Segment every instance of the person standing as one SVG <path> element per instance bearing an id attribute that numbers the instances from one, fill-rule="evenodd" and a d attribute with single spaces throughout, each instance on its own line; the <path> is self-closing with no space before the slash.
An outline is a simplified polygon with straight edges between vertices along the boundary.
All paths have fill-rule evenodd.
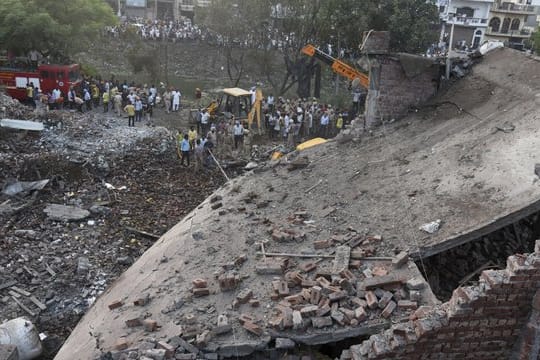
<path id="1" fill-rule="evenodd" d="M 114 104 L 115 114 L 116 112 L 117 116 L 121 116 L 122 114 L 121 110 L 122 108 L 122 94 L 119 92 L 117 92 L 114 96 L 113 100 Z"/>
<path id="2" fill-rule="evenodd" d="M 243 145 L 244 129 L 240 122 L 240 121 L 237 120 L 233 128 L 234 142 L 235 149 L 239 149 L 238 148 L 239 143 L 241 146 Z"/>
<path id="3" fill-rule="evenodd" d="M 203 112 L 201 116 L 201 133 L 204 135 L 206 135 L 208 131 L 208 126 L 210 118 L 210 115 L 207 109 L 203 109 Z"/>
<path id="4" fill-rule="evenodd" d="M 194 126 L 191 126 L 189 132 L 188 130 L 188 135 L 191 149 L 194 150 L 196 145 L 195 143 L 197 139 L 198 134 L 197 133 Z"/>
<path id="5" fill-rule="evenodd" d="M 135 126 L 135 108 L 133 104 L 132 103 L 128 103 L 124 108 L 124 110 L 128 115 L 128 126 L 133 127 Z"/>
<path id="6" fill-rule="evenodd" d="M 143 107 L 143 103 L 140 97 L 138 95 L 135 99 L 134 108 L 135 106 L 135 121 L 138 122 L 142 121 Z"/>
<path id="7" fill-rule="evenodd" d="M 204 160 L 204 151 L 205 153 L 204 145 L 202 144 L 200 139 L 197 139 L 195 145 L 194 152 L 195 156 L 196 164 L 195 170 L 198 171 L 202 169 Z"/>
<path id="8" fill-rule="evenodd" d="M 34 86 L 32 82 L 31 82 L 27 84 L 26 90 L 27 104 L 35 108 L 34 93 Z"/>
<path id="9" fill-rule="evenodd" d="M 181 143 L 181 155 L 182 153 L 181 160 L 181 165 L 190 167 L 190 146 L 188 134 L 185 134 Z M 187 161 L 187 165 L 183 163 L 186 159 Z"/>
<path id="10" fill-rule="evenodd" d="M 180 106 L 180 93 L 178 90 L 174 90 L 172 94 L 173 106 L 173 112 L 177 112 L 179 110 Z"/>
<path id="11" fill-rule="evenodd" d="M 103 99 L 103 109 L 104 113 L 108 112 L 109 108 L 109 92 L 103 92 L 102 101 Z"/>
<path id="12" fill-rule="evenodd" d="M 330 122 L 328 111 L 326 110 L 322 115 L 320 121 L 320 136 L 326 138 L 328 137 L 328 132 L 329 120 Z"/>
<path id="13" fill-rule="evenodd" d="M 86 110 L 90 110 L 92 109 L 91 96 L 91 95 L 87 88 L 84 88 L 83 99 L 85 103 L 86 107 Z"/>
<path id="14" fill-rule="evenodd" d="M 172 94 L 170 90 L 167 89 L 163 94 L 163 98 L 165 106 L 166 112 L 167 114 L 170 113 L 171 107 L 172 98 Z"/>

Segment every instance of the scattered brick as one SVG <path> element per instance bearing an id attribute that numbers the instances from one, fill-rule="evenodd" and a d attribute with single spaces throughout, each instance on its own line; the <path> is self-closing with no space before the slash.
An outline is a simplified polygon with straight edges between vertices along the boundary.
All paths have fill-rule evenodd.
<path id="1" fill-rule="evenodd" d="M 208 288 L 194 288 L 193 291 L 193 295 L 197 297 L 206 296 L 210 294 L 210 292 Z"/>
<path id="2" fill-rule="evenodd" d="M 291 304 L 292 305 L 298 305 L 303 303 L 304 301 L 304 299 L 302 295 L 300 294 L 294 294 L 296 295 L 292 295 L 285 297 L 285 300 Z"/>
<path id="3" fill-rule="evenodd" d="M 254 322 L 255 320 L 251 315 L 244 313 L 243 313 L 238 317 L 239 323 L 243 325 L 246 322 Z"/>
<path id="4" fill-rule="evenodd" d="M 425 281 L 419 278 L 412 278 L 406 282 L 406 285 L 409 290 L 420 290 L 424 288 L 426 284 L 425 285 Z"/>
<path id="5" fill-rule="evenodd" d="M 332 311 L 331 314 L 331 318 L 337 322 L 338 324 L 342 325 L 342 326 L 346 324 L 345 318 L 344 314 L 340 311 Z"/>
<path id="6" fill-rule="evenodd" d="M 283 329 L 284 327 L 284 321 L 283 315 L 279 315 L 275 316 L 268 321 L 268 325 L 274 328 L 279 329 Z"/>
<path id="7" fill-rule="evenodd" d="M 349 264 L 349 268 L 359 270 L 362 264 L 362 262 L 360 260 L 350 260 Z"/>
<path id="8" fill-rule="evenodd" d="M 417 303 L 418 302 L 407 300 L 399 300 L 397 304 L 398 308 L 403 309 L 407 309 L 416 310 L 418 306 Z"/>
<path id="9" fill-rule="evenodd" d="M 135 306 L 144 306 L 148 303 L 149 299 L 150 298 L 146 297 L 144 298 L 140 298 L 133 301 L 135 302 L 133 302 Z"/>
<path id="10" fill-rule="evenodd" d="M 374 309 L 377 308 L 378 304 L 378 301 L 376 296 L 374 292 L 370 291 L 367 291 L 365 295 L 366 300 L 368 308 L 370 309 Z"/>
<path id="11" fill-rule="evenodd" d="M 176 348 L 172 345 L 164 341 L 159 341 L 157 344 L 157 348 L 165 350 L 165 357 L 169 359 L 170 358 L 174 357 Z"/>
<path id="12" fill-rule="evenodd" d="M 303 319 L 300 311 L 296 310 L 294 310 L 292 314 L 293 326 L 294 329 L 299 329 L 303 328 Z"/>
<path id="13" fill-rule="evenodd" d="M 333 325 L 332 324 L 332 318 L 328 316 L 323 316 L 325 317 L 314 317 L 311 319 L 313 327 L 317 328 L 321 328 L 329 326 Z"/>
<path id="14" fill-rule="evenodd" d="M 205 279 L 199 278 L 197 278 L 192 280 L 192 283 L 195 288 L 207 288 L 208 286 L 207 282 Z"/>
<path id="15" fill-rule="evenodd" d="M 134 319 L 129 319 L 125 321 L 126 326 L 129 327 L 135 327 L 142 326 L 142 323 L 140 318 L 132 318 Z"/>
<path id="16" fill-rule="evenodd" d="M 118 300 L 109 304 L 108 307 L 110 310 L 114 310 L 115 309 L 123 306 L 125 304 L 122 301 Z"/>
<path id="17" fill-rule="evenodd" d="M 289 289 L 288 285 L 286 281 L 279 281 L 278 284 L 278 289 L 277 289 L 280 296 L 288 296 L 289 294 Z"/>
<path id="18" fill-rule="evenodd" d="M 357 278 L 350 270 L 346 269 L 342 271 L 341 270 L 340 274 L 343 278 L 348 280 L 352 282 L 356 282 L 357 280 Z"/>
<path id="19" fill-rule="evenodd" d="M 316 315 L 319 308 L 317 305 L 310 305 L 303 307 L 300 311 L 302 317 L 311 317 Z"/>
<path id="20" fill-rule="evenodd" d="M 330 280 L 329 282 L 325 277 L 319 276 L 316 280 L 322 288 L 323 287 L 327 287 L 331 286 Z"/>
<path id="21" fill-rule="evenodd" d="M 252 333 L 258 336 L 260 336 L 263 334 L 263 330 L 257 325 L 249 321 L 247 321 L 242 324 L 243 328 Z"/>
<path id="22" fill-rule="evenodd" d="M 311 289 L 310 303 L 316 305 L 320 302 L 321 298 L 321 296 L 322 288 L 318 286 L 313 286 Z"/>
<path id="23" fill-rule="evenodd" d="M 236 297 L 236 298 L 241 304 L 245 304 L 246 303 L 252 298 L 253 294 L 252 290 L 248 289 L 244 289 L 238 293 Z"/>
<path id="24" fill-rule="evenodd" d="M 359 307 L 354 310 L 355 314 L 355 318 L 360 322 L 366 320 L 367 316 L 366 312 L 364 308 L 365 307 Z"/>
<path id="25" fill-rule="evenodd" d="M 212 338 L 212 333 L 208 330 L 204 330 L 202 333 L 196 336 L 196 343 L 198 347 L 204 347 L 209 343 Z"/>
<path id="26" fill-rule="evenodd" d="M 232 327 L 229 323 L 227 316 L 223 314 L 221 314 L 220 316 L 219 314 L 217 321 L 217 325 L 213 330 L 215 334 L 223 334 L 228 332 L 232 330 Z"/>
<path id="27" fill-rule="evenodd" d="M 280 275 L 284 272 L 281 264 L 276 262 L 268 262 L 266 263 L 257 265 L 256 268 L 256 273 L 262 275 Z"/>
<path id="28" fill-rule="evenodd" d="M 211 207 L 212 210 L 215 210 L 223 206 L 224 205 L 220 202 L 219 202 L 212 204 Z"/>
<path id="29" fill-rule="evenodd" d="M 331 245 L 332 247 L 332 241 L 328 239 L 324 240 L 320 240 L 314 241 L 313 246 L 314 244 L 314 249 L 325 249 L 330 247 Z"/>
<path id="30" fill-rule="evenodd" d="M 328 315 L 331 311 L 331 309 L 329 305 L 327 304 L 325 304 L 321 306 L 320 305 L 316 313 L 317 317 L 322 317 Z"/>
<path id="31" fill-rule="evenodd" d="M 394 301 L 390 301 L 386 307 L 384 309 L 381 314 L 382 317 L 386 318 L 390 317 L 390 316 L 397 306 L 395 302 Z"/>
<path id="32" fill-rule="evenodd" d="M 304 281 L 303 279 L 300 285 L 305 288 L 310 288 L 316 286 L 318 283 L 316 281 L 309 279 L 305 279 Z"/>
<path id="33" fill-rule="evenodd" d="M 358 307 L 367 307 L 367 303 L 366 300 L 360 299 L 357 297 L 352 297 L 349 299 L 351 303 Z"/>
<path id="34" fill-rule="evenodd" d="M 415 301 L 418 302 L 422 300 L 422 295 L 420 291 L 416 290 L 411 290 L 409 293 L 409 297 L 411 301 Z"/>
<path id="35" fill-rule="evenodd" d="M 316 269 L 317 267 L 318 266 L 314 263 L 312 262 L 308 262 L 300 265 L 299 266 L 300 269 L 305 272 L 310 272 Z"/>
<path id="36" fill-rule="evenodd" d="M 242 254 L 242 255 L 238 257 L 234 260 L 234 264 L 239 267 L 240 266 L 245 263 L 248 259 L 247 254 Z"/>
<path id="37" fill-rule="evenodd" d="M 221 291 L 228 291 L 232 290 L 236 288 L 240 282 L 240 280 L 239 276 L 229 272 L 219 275 L 218 280 Z"/>
<path id="38" fill-rule="evenodd" d="M 328 294 L 328 297 L 330 301 L 330 302 L 334 302 L 347 298 L 348 294 L 346 291 L 339 291 Z"/>
<path id="39" fill-rule="evenodd" d="M 355 312 L 356 311 L 345 308 L 339 308 L 339 311 L 343 313 L 345 317 L 346 323 L 349 323 L 350 325 L 351 320 L 355 319 Z"/>
<path id="40" fill-rule="evenodd" d="M 143 320 L 143 325 L 146 331 L 151 332 L 155 331 L 157 328 L 157 321 L 155 320 L 150 319 L 147 319 Z"/>
<path id="41" fill-rule="evenodd" d="M 116 341 L 115 345 L 115 349 L 119 351 L 126 350 L 129 346 L 129 344 L 126 338 L 120 338 Z"/>
<path id="42" fill-rule="evenodd" d="M 392 259 L 392 264 L 394 268 L 399 268 L 406 264 L 408 262 L 409 256 L 407 252 L 403 251 L 402 251 Z"/>
<path id="43" fill-rule="evenodd" d="M 384 309 L 392 299 L 393 298 L 393 294 L 391 292 L 385 291 L 383 295 L 380 299 L 378 303 L 378 307 L 381 309 Z"/>

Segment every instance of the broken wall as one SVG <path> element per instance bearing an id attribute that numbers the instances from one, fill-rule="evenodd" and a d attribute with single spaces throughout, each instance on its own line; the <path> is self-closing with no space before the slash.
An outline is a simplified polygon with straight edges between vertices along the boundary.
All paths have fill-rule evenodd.
<path id="1" fill-rule="evenodd" d="M 364 359 L 532 359 L 537 359 L 539 355 L 538 336 L 540 332 L 539 312 L 540 308 L 540 240 L 536 242 L 535 252 L 529 255 L 512 255 L 507 260 L 507 268 L 503 270 L 484 270 L 477 286 L 457 288 L 449 302 L 436 307 L 421 307 L 411 317 L 410 321 L 396 325 L 380 334 L 374 335 L 359 345 L 351 346 L 350 353 L 346 353 L 341 358 Z"/>
<path id="2" fill-rule="evenodd" d="M 437 92 L 438 84 L 437 82 L 439 70 L 437 65 L 425 62 L 426 58 L 401 55 L 396 55 L 392 56 L 377 56 L 377 61 L 379 68 L 377 111 L 379 120 L 389 120 L 393 118 L 399 118 L 407 115 L 409 109 L 413 106 L 418 106 L 424 103 Z M 378 76 L 375 73 L 373 66 L 370 76 Z"/>

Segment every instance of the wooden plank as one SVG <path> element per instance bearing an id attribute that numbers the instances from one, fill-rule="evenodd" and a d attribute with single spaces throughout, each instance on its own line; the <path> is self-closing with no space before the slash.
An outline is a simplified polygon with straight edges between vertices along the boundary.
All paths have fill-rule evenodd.
<path id="1" fill-rule="evenodd" d="M 11 287 L 19 282 L 15 280 L 11 280 L 13 281 L 9 281 L 0 284 L 0 290 L 2 290 Z"/>
<path id="2" fill-rule="evenodd" d="M 20 301 L 15 297 L 12 296 L 12 298 L 24 311 L 28 313 L 28 315 L 32 316 L 33 317 L 37 315 L 33 312 Z"/>
<path id="3" fill-rule="evenodd" d="M 13 297 L 18 298 L 22 297 L 20 296 L 22 295 L 12 290 L 10 290 L 9 289 L 8 294 L 12 296 Z"/>
<path id="4" fill-rule="evenodd" d="M 44 311 L 47 309 L 46 305 L 39 301 L 35 296 L 32 296 L 28 299 L 31 301 L 39 308 Z"/>
<path id="5" fill-rule="evenodd" d="M 31 293 L 27 291 L 22 289 L 15 286 L 12 286 L 10 289 L 24 296 L 31 296 Z"/>

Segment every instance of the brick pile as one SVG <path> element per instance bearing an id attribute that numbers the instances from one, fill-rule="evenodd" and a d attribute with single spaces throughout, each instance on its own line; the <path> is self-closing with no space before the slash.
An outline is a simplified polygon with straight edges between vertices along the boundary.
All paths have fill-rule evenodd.
<path id="1" fill-rule="evenodd" d="M 540 241 L 537 241 L 534 253 L 529 255 L 513 255 L 508 258 L 506 269 L 498 271 L 494 270 L 486 270 L 481 274 L 478 286 L 456 288 L 450 301 L 436 307 L 421 307 L 410 317 L 410 321 L 396 325 L 381 333 L 372 336 L 361 344 L 353 346 L 342 354 L 341 359 L 427 359 L 507 359 L 511 358 L 526 359 L 536 359 L 539 355 L 539 338 L 534 335 L 539 333 L 538 311 L 540 307 Z"/>

